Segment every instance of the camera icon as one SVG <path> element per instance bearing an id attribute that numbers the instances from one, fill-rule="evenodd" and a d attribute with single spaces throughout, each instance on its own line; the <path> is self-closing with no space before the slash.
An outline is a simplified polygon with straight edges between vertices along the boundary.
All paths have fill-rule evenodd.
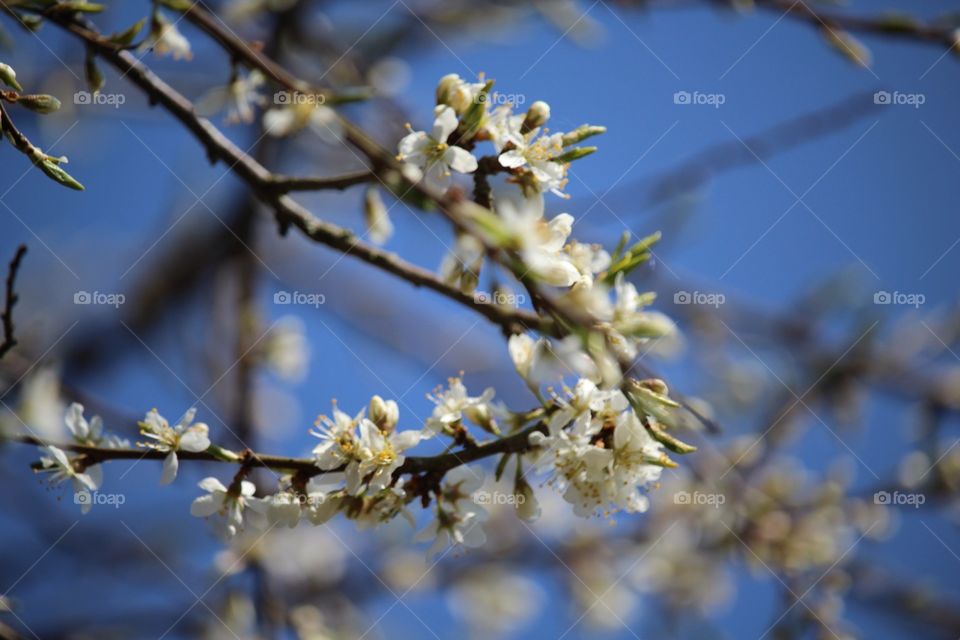
<path id="1" fill-rule="evenodd" d="M 290 292 L 284 291 L 279 291 L 274 293 L 273 300 L 275 304 L 287 305 L 292 303 L 292 297 Z"/>
<path id="2" fill-rule="evenodd" d="M 686 305 L 691 303 L 692 296 L 689 292 L 685 291 L 679 291 L 674 294 L 674 304 Z"/>
<path id="3" fill-rule="evenodd" d="M 477 292 L 474 294 L 475 302 L 479 304 L 488 304 L 492 302 L 492 299 L 489 293 L 483 292 Z"/>
<path id="4" fill-rule="evenodd" d="M 680 505 L 687 505 L 691 504 L 691 494 L 686 491 L 679 491 L 674 496 L 674 503 Z"/>
<path id="5" fill-rule="evenodd" d="M 73 499 L 75 504 L 80 505 L 88 505 L 92 504 L 92 496 L 90 492 L 86 491 L 80 491 L 82 492 L 75 493 Z"/>
<path id="6" fill-rule="evenodd" d="M 874 93 L 874 103 L 878 105 L 888 105 L 892 103 L 892 96 L 890 92 L 884 91 L 878 91 Z"/>
<path id="7" fill-rule="evenodd" d="M 92 297 L 90 293 L 85 291 L 79 291 L 75 293 L 73 298 L 74 304 L 85 305 L 91 304 L 92 300 Z"/>
<path id="8" fill-rule="evenodd" d="M 878 291 L 873 295 L 874 304 L 884 305 L 888 305 L 892 303 L 892 296 L 889 292 L 885 291 Z"/>
<path id="9" fill-rule="evenodd" d="M 280 105 L 285 105 L 291 103 L 291 94 L 286 91 L 279 91 L 274 94 L 274 103 Z"/>
<path id="10" fill-rule="evenodd" d="M 92 100 L 92 94 L 86 91 L 79 91 L 74 93 L 74 103 L 78 105 L 87 105 L 91 104 Z"/>
<path id="11" fill-rule="evenodd" d="M 674 103 L 679 105 L 683 105 L 690 104 L 692 96 L 689 91 L 679 91 L 674 93 L 673 98 Z"/>
<path id="12" fill-rule="evenodd" d="M 892 498 L 890 493 L 886 491 L 879 491 L 874 493 L 874 503 L 878 505 L 888 505 L 892 503 Z"/>

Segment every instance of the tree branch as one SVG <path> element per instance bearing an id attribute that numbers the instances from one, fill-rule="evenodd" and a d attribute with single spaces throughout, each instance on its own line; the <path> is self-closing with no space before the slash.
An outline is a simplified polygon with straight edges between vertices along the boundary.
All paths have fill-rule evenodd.
<path id="1" fill-rule="evenodd" d="M 462 465 L 499 454 L 525 452 L 530 448 L 529 437 L 533 432 L 546 432 L 546 425 L 539 422 L 508 436 L 482 444 L 435 456 L 409 456 L 394 474 L 395 478 L 402 475 L 426 472 L 443 473 Z M 344 467 L 328 470 L 319 469 L 312 458 L 299 458 L 262 454 L 247 450 L 242 452 L 227 452 L 227 456 L 233 453 L 236 459 L 229 460 L 208 451 L 193 452 L 177 451 L 177 457 L 181 460 L 188 460 L 237 464 L 252 468 L 268 468 L 279 471 L 293 471 L 306 478 L 342 471 Z M 120 448 L 104 448 L 72 443 L 55 443 L 32 435 L 21 435 L 10 439 L 13 441 L 38 447 L 53 446 L 62 450 L 75 452 L 84 455 L 83 464 L 90 465 L 113 460 L 162 460 L 168 456 L 167 452 L 150 449 Z"/>

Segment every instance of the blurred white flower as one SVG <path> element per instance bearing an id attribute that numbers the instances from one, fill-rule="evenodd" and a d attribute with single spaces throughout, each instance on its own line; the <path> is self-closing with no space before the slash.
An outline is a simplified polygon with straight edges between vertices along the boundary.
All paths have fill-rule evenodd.
<path id="1" fill-rule="evenodd" d="M 257 487 L 251 482 L 243 480 L 235 490 L 229 490 L 216 477 L 207 477 L 199 482 L 198 486 L 209 493 L 195 499 L 191 506 L 191 514 L 196 517 L 206 518 L 215 515 L 221 516 L 217 523 L 218 530 L 231 538 L 244 530 L 244 518 L 246 513 L 248 522 L 258 528 L 263 525 L 264 519 L 257 509 L 263 509 L 262 505 L 254 496 Z"/>
<path id="2" fill-rule="evenodd" d="M 92 506 L 91 492 L 97 490 L 102 482 L 102 470 L 100 465 L 93 465 L 81 471 L 77 470 L 73 462 L 64 451 L 54 446 L 48 446 L 41 449 L 49 455 L 41 458 L 42 471 L 51 473 L 51 483 L 56 484 L 70 480 L 75 494 L 75 502 L 81 505 L 82 514 L 88 513 Z"/>
<path id="3" fill-rule="evenodd" d="M 415 536 L 416 541 L 434 540 L 428 551 L 428 557 L 433 556 L 452 545 L 459 545 L 472 548 L 482 546 L 487 539 L 481 524 L 487 517 L 487 512 L 474 502 L 473 495 L 481 486 L 483 480 L 476 471 L 465 465 L 449 471 L 442 482 L 440 495 L 436 496 L 435 516 L 426 527 Z"/>
<path id="4" fill-rule="evenodd" d="M 485 566 L 471 571 L 456 580 L 447 595 L 447 600 L 452 612 L 479 633 L 480 638 L 519 630 L 525 624 L 536 618 L 545 599 L 542 589 L 530 579 L 498 566 Z"/>
<path id="5" fill-rule="evenodd" d="M 306 329 L 303 321 L 297 316 L 288 315 L 280 318 L 274 323 L 260 343 L 260 352 L 264 363 L 282 379 L 293 381 L 301 381 L 307 373 L 310 357 L 310 344 L 306 336 Z"/>
<path id="6" fill-rule="evenodd" d="M 152 51 L 158 56 L 170 54 L 174 60 L 188 60 L 192 58 L 191 46 L 189 42 L 176 27 L 176 23 L 172 22 L 159 11 L 154 11 L 148 36 L 138 49 L 142 52 Z"/>

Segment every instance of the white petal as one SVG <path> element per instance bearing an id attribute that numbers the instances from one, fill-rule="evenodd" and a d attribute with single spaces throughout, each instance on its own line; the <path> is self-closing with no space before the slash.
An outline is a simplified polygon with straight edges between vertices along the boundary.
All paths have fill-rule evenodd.
<path id="1" fill-rule="evenodd" d="M 227 489 L 220 480 L 214 477 L 208 477 L 201 480 L 198 484 L 200 488 L 211 493 L 226 493 Z"/>
<path id="2" fill-rule="evenodd" d="M 460 147 L 452 146 L 444 152 L 444 161 L 453 169 L 461 173 L 470 173 L 474 171 L 478 168 L 478 163 L 475 157 L 468 151 Z"/>
<path id="3" fill-rule="evenodd" d="M 519 150 L 512 150 L 504 153 L 499 156 L 499 161 L 502 166 L 508 168 L 515 168 L 520 167 L 526 164 L 526 159 Z"/>
<path id="4" fill-rule="evenodd" d="M 213 495 L 204 495 L 195 499 L 191 505 L 190 511 L 192 516 L 199 517 L 207 517 L 216 514 L 223 502 Z"/>
<path id="5" fill-rule="evenodd" d="M 186 451 L 195 452 L 199 452 L 204 451 L 209 448 L 211 443 L 208 435 L 209 431 L 208 425 L 204 423 L 196 423 L 184 432 L 179 443 L 179 448 Z"/>
<path id="6" fill-rule="evenodd" d="M 179 465 L 177 456 L 175 451 L 171 451 L 164 460 L 160 484 L 165 485 L 172 483 L 176 477 Z"/>
<path id="7" fill-rule="evenodd" d="M 437 116 L 433 126 L 432 137 L 435 142 L 446 142 L 450 134 L 457 129 L 458 123 L 454 110 L 449 107 L 444 107 Z"/>

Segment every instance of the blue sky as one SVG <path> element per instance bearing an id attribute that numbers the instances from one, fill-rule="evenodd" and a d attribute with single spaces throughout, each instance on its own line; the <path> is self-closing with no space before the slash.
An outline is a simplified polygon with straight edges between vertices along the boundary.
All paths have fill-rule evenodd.
<path id="1" fill-rule="evenodd" d="M 493 76 L 500 92 L 549 101 L 557 131 L 586 122 L 608 126 L 595 155 L 574 164 L 569 201 L 548 200 L 548 209 L 578 214 L 575 234 L 612 245 L 624 227 L 642 237 L 671 212 L 641 209 L 639 183 L 676 166 L 710 145 L 746 138 L 779 123 L 863 93 L 866 113 L 847 127 L 744 168 L 723 173 L 702 188 L 677 240 L 666 239 L 656 265 L 659 277 L 678 278 L 770 310 L 787 310 L 807 288 L 843 270 L 861 282 L 865 297 L 882 290 L 924 294 L 928 311 L 955 303 L 960 229 L 955 203 L 960 167 L 960 135 L 955 125 L 960 99 L 955 78 L 959 62 L 939 48 L 863 37 L 875 56 L 870 71 L 856 67 L 827 47 L 813 29 L 767 11 L 740 17 L 705 9 L 633 12 L 582 3 L 603 34 L 590 48 L 577 47 L 539 19 L 525 21 L 492 39 L 423 33 L 424 43 L 409 55 L 411 82 L 398 98 L 418 127 L 428 124 L 436 79 L 449 72 Z M 52 339 L 78 320 L 66 341 L 78 338 L 103 310 L 77 309 L 70 302 L 75 290 L 121 291 L 133 285 L 177 234 L 162 235 L 176 219 L 179 232 L 223 214 L 240 185 L 222 166 L 207 166 L 196 143 L 163 112 L 142 110 L 143 100 L 111 71 L 107 81 L 129 98 L 123 108 L 94 107 L 43 118 L 16 118 L 26 132 L 45 148 L 70 156 L 70 171 L 88 186 L 82 195 L 55 187 L 6 146 L 0 189 L 0 251 L 9 255 L 21 241 L 32 247 L 22 277 L 21 325 Z M 342 299 L 346 309 L 304 310 L 315 356 L 308 378 L 292 390 L 303 409 L 284 434 L 264 440 L 278 451 L 300 454 L 311 445 L 304 431 L 331 396 L 347 407 L 360 407 L 372 393 L 404 397 L 405 410 L 426 415 L 425 393 L 464 366 L 455 356 L 468 357 L 477 386 L 500 381 L 506 401 L 526 401 L 524 391 L 510 386 L 506 353 L 496 331 L 426 292 L 403 288 L 390 295 L 391 280 L 347 259 L 321 280 L 296 267 L 296 259 L 324 274 L 335 257 L 294 237 L 264 240 L 264 260 L 279 279 L 266 275 L 260 292 L 269 318 L 285 311 L 269 305 L 274 291 L 286 288 L 325 292 L 333 305 Z M 192 364 L 173 355 L 177 341 L 203 339 L 203 316 L 194 308 L 152 345 L 159 357 L 134 347 L 115 368 L 81 383 L 84 388 L 134 413 L 158 405 L 174 415 L 193 400 L 177 376 L 193 385 Z M 24 47 L 7 58 L 30 89 L 66 87 L 80 71 L 78 49 L 46 27 L 37 39 L 17 34 Z M 419 225 L 400 207 L 393 212 L 398 234 L 388 247 L 429 268 L 438 265 L 450 236 L 439 221 L 425 216 Z M 907 407 L 891 402 L 871 404 L 869 430 L 852 435 L 850 445 L 883 470 L 903 446 L 898 438 L 878 438 L 876 434 L 901 433 Z M 908 517 L 899 538 L 882 553 L 909 553 L 913 573 L 944 582 L 956 573 L 955 558 Z M 772 578 L 742 574 L 740 602 L 717 622 L 734 637 L 758 636 L 769 622 L 752 614 L 771 598 Z M 164 60 L 156 65 L 194 96 L 221 78 L 212 62 L 185 67 Z M 340 196 L 312 199 L 332 221 L 360 228 L 359 191 Z M 431 322 L 421 334 L 369 302 L 389 298 L 427 309 Z M 162 500 L 184 522 L 193 485 L 184 480 Z M 816 459 L 820 451 L 844 452 L 822 432 L 797 445 L 799 454 Z M 923 95 L 922 106 L 872 104 L 874 90 Z M 432 625 L 449 630 L 453 622 L 433 600 L 410 605 Z M 677 91 L 724 96 L 721 106 L 674 104 Z M 553 638 L 570 623 L 560 616 L 535 628 L 534 637 Z M 417 620 L 400 610 L 387 619 L 412 636 L 420 631 Z M 683 363 L 671 366 L 679 389 L 699 378 Z M 152 487 L 154 468 L 130 473 L 135 486 Z M 116 28 L 135 13 L 126 7 L 100 23 Z M 911 9 L 929 17 L 952 7 L 946 1 Z M 380 15 L 370 9 L 351 17 L 362 30 Z M 864 631 L 881 631 L 876 622 L 854 611 L 851 616 Z M 930 523 L 948 543 L 957 541 L 945 522 Z M 212 50 L 189 28 L 199 59 Z M 878 310 L 883 320 L 910 310 L 892 306 Z M 375 114 L 356 110 L 350 112 L 366 124 Z M 854 9 L 879 10 L 877 3 L 856 2 Z M 342 315 L 351 311 L 365 314 L 358 323 Z"/>

